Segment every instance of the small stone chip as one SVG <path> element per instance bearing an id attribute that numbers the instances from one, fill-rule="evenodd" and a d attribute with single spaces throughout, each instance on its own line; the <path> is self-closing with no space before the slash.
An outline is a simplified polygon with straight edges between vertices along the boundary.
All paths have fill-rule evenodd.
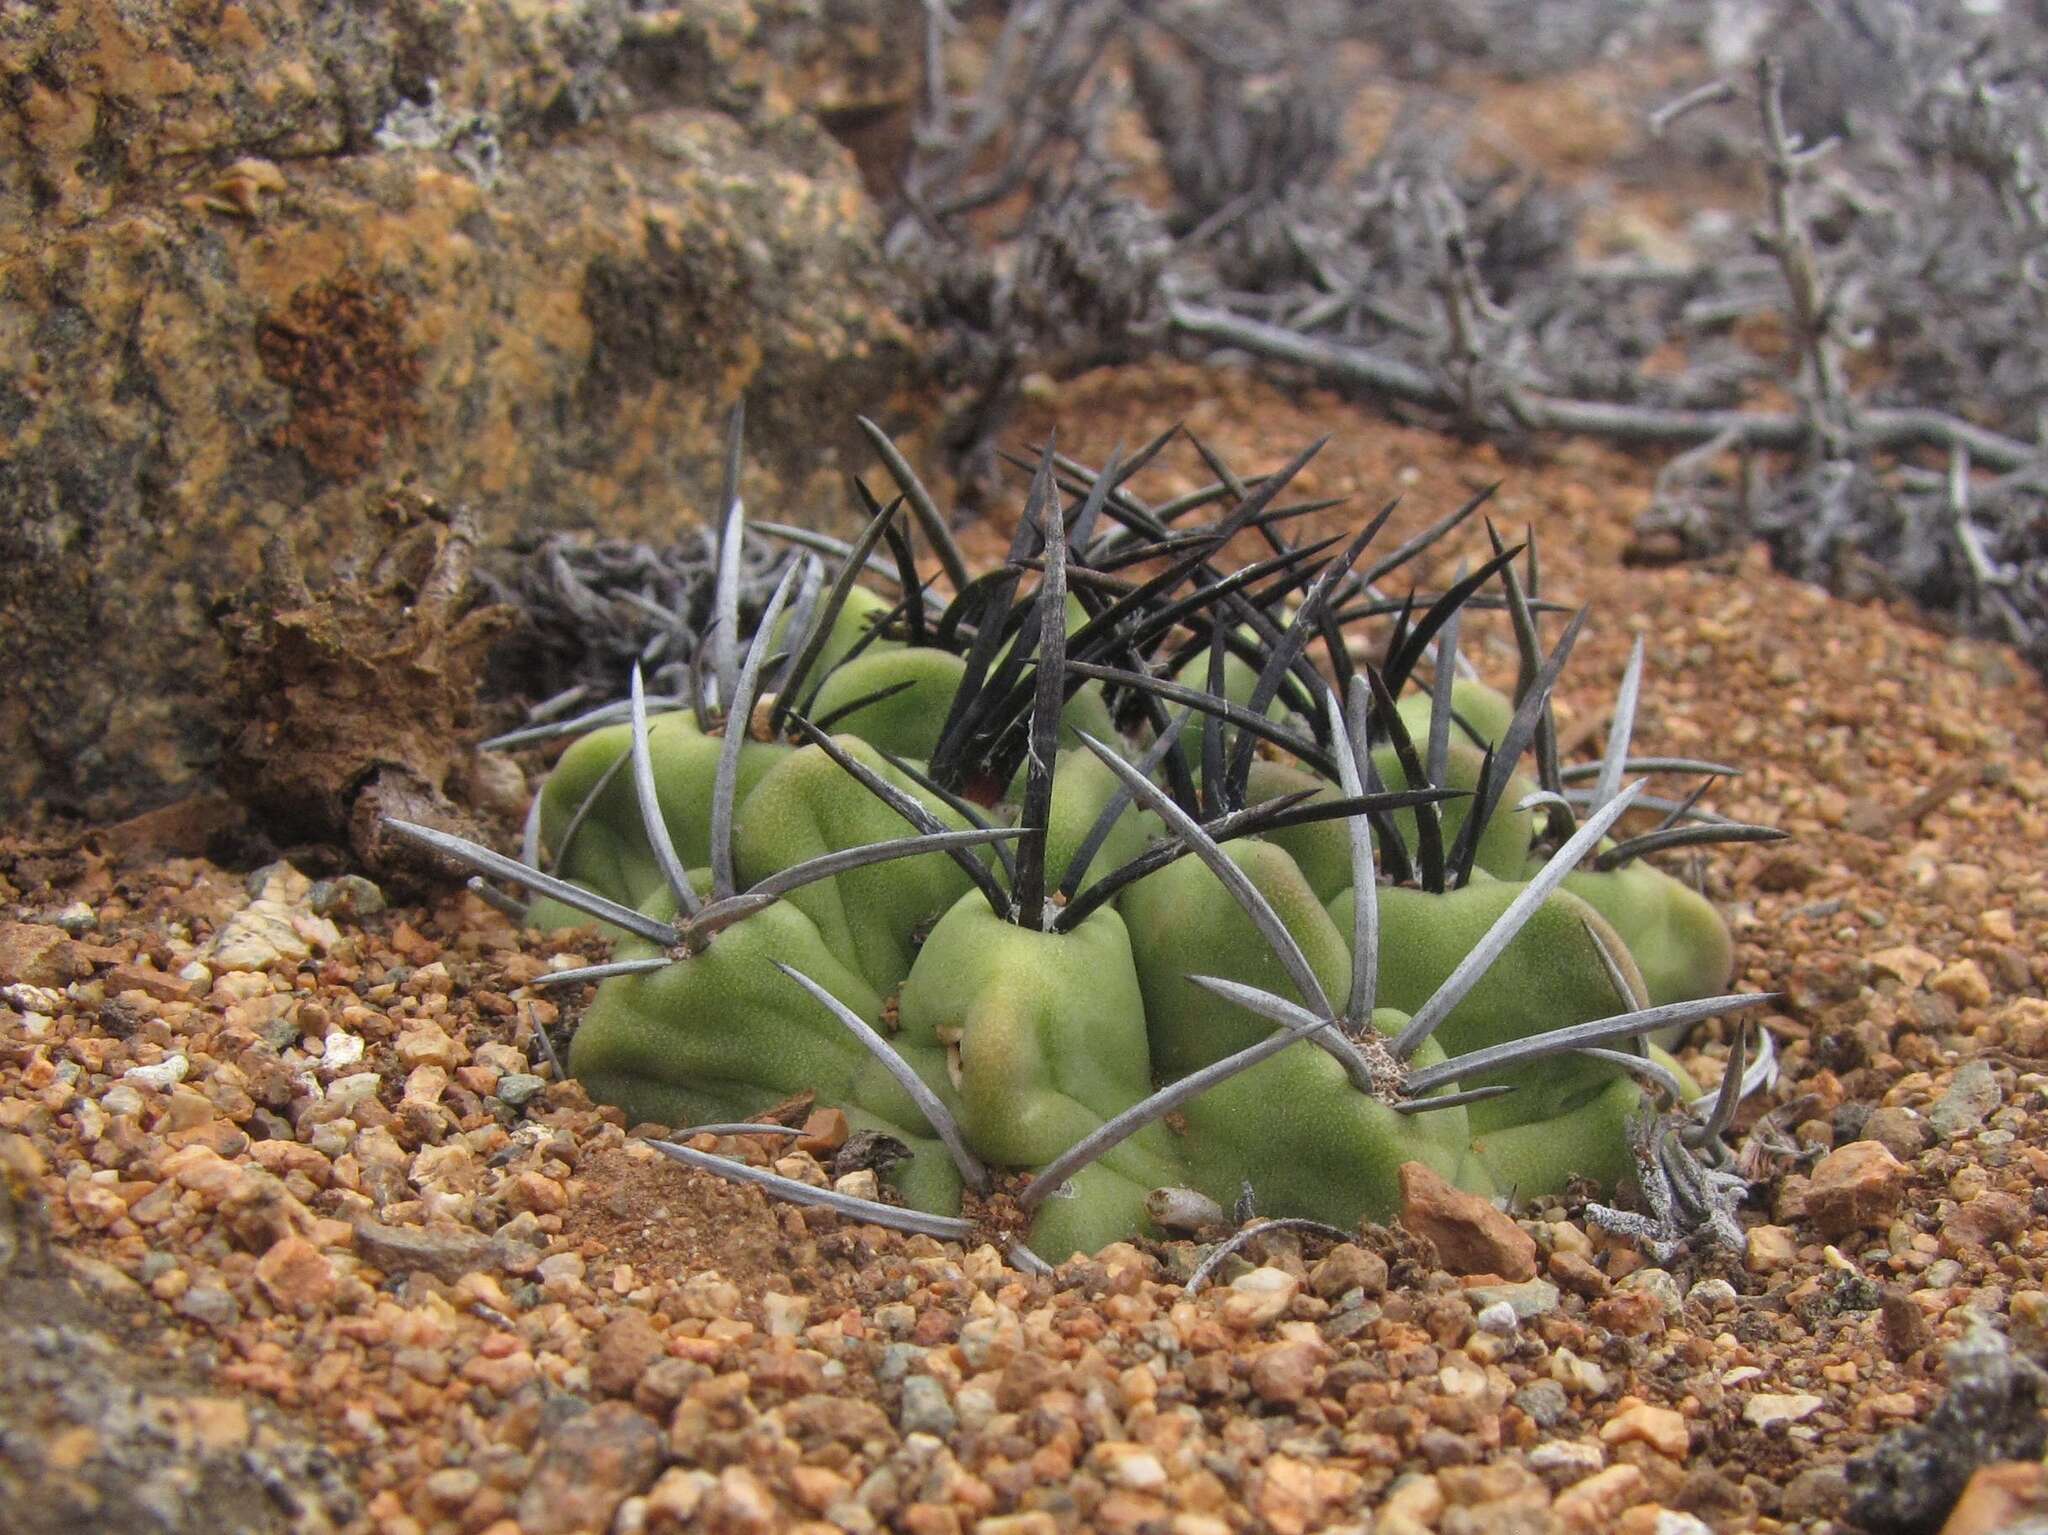
<path id="1" fill-rule="evenodd" d="M 1518 1329 L 1518 1320 L 1512 1305 L 1505 1301 L 1497 1301 L 1478 1309 L 1475 1322 L 1480 1331 L 1502 1337 L 1512 1337 Z"/>
<path id="2" fill-rule="evenodd" d="M 159 1002 L 191 1000 L 198 988 L 190 981 L 140 964 L 121 964 L 113 967 L 101 978 L 104 991 L 114 997 L 128 991 L 139 991 Z"/>
<path id="3" fill-rule="evenodd" d="M 1539 1444 L 1528 1452 L 1527 1463 L 1530 1468 L 1554 1487 L 1569 1485 L 1605 1468 L 1608 1459 L 1602 1445 L 1588 1441 L 1559 1439 Z"/>
<path id="4" fill-rule="evenodd" d="M 1885 1106 L 1872 1111 L 1864 1122 L 1858 1138 L 1883 1144 L 1899 1160 L 1908 1163 L 1929 1147 L 1935 1137 L 1935 1130 L 1928 1120 L 1910 1108 L 1899 1106 Z"/>
<path id="5" fill-rule="evenodd" d="M 1398 1169 L 1402 1200 L 1399 1222 L 1411 1232 L 1433 1242 L 1446 1269 L 1458 1274 L 1493 1274 L 1510 1281 L 1524 1281 L 1537 1277 L 1535 1241 L 1486 1199 L 1452 1187 L 1440 1174 L 1420 1162 L 1407 1162 Z"/>
<path id="6" fill-rule="evenodd" d="M 1354 1289 L 1361 1289 L 1368 1297 L 1385 1294 L 1388 1281 L 1388 1266 L 1384 1258 L 1354 1244 L 1347 1243 L 1334 1248 L 1310 1271 L 1309 1284 L 1313 1294 L 1327 1300 L 1333 1300 Z"/>
<path id="7" fill-rule="evenodd" d="M 1991 1000 L 1992 990 L 1980 967 L 1974 959 L 1965 958 L 1942 967 L 1927 982 L 1928 989 L 1945 996 L 1962 1007 L 1981 1007 Z"/>
<path id="8" fill-rule="evenodd" d="M 92 964 L 62 928 L 46 924 L 0 922 L 0 982 L 58 988 L 92 973 Z"/>
<path id="9" fill-rule="evenodd" d="M 511 1245 L 467 1229 L 427 1231 L 413 1227 L 391 1226 L 365 1217 L 355 1224 L 356 1248 L 360 1256 L 388 1274 L 400 1275 L 421 1270 L 450 1283 L 475 1270 L 496 1267 Z"/>
<path id="10" fill-rule="evenodd" d="M 1276 1320 L 1286 1312 L 1299 1289 L 1300 1281 L 1286 1271 L 1271 1267 L 1259 1267 L 1233 1279 L 1221 1311 L 1225 1321 L 1233 1327 L 1250 1331 Z"/>
<path id="11" fill-rule="evenodd" d="M 1552 1511 L 1560 1526 L 1569 1532 L 1607 1531 L 1624 1510 L 1641 1501 L 1648 1489 L 1644 1473 L 1633 1464 L 1608 1466 L 1572 1485 L 1555 1500 Z"/>
<path id="12" fill-rule="evenodd" d="M 1249 1380 L 1255 1394 L 1263 1401 L 1275 1404 L 1295 1404 L 1304 1401 L 1321 1381 L 1323 1362 L 1331 1352 L 1319 1336 L 1287 1339 L 1260 1347 L 1252 1357 Z"/>
<path id="13" fill-rule="evenodd" d="M 953 1431 L 959 1420 L 943 1383 L 930 1375 L 919 1374 L 905 1378 L 898 1413 L 898 1426 L 904 1434 L 923 1432 L 943 1437 Z"/>
<path id="14" fill-rule="evenodd" d="M 870 1168 L 862 1168 L 855 1171 L 843 1174 L 834 1180 L 833 1187 L 837 1192 L 853 1197 L 873 1201 L 879 1199 L 880 1187 L 876 1173 Z"/>
<path id="15" fill-rule="evenodd" d="M 342 915 L 359 917 L 372 915 L 385 910 L 385 897 L 377 885 L 361 875 L 349 874 L 315 882 L 307 894 L 307 904 L 314 913 L 321 916 Z"/>
<path id="16" fill-rule="evenodd" d="M 123 1073 L 123 1080 L 145 1087 L 165 1090 L 185 1080 L 190 1068 L 188 1058 L 182 1053 L 176 1053 L 153 1065 L 134 1067 Z"/>
<path id="17" fill-rule="evenodd" d="M 547 1084 L 543 1078 L 530 1073 L 514 1072 L 501 1077 L 497 1084 L 495 1097 L 510 1107 L 518 1108 L 523 1106 L 546 1088 Z"/>
<path id="18" fill-rule="evenodd" d="M 1465 1299 L 1482 1315 L 1481 1326 L 1485 1327 L 1484 1314 L 1498 1306 L 1507 1307 L 1511 1325 L 1506 1330 L 1513 1331 L 1512 1323 L 1535 1318 L 1554 1312 L 1560 1304 L 1560 1293 L 1557 1285 L 1543 1279 L 1531 1279 L 1518 1284 L 1480 1285 L 1465 1290 Z"/>
<path id="19" fill-rule="evenodd" d="M 1906 1168 L 1882 1145 L 1873 1141 L 1858 1141 L 1830 1152 L 1813 1167 L 1806 1195 L 1805 1212 L 1825 1236 L 1833 1237 L 1880 1225 L 1895 1209 L 1908 1176 Z"/>
<path id="20" fill-rule="evenodd" d="M 1610 1445 L 1641 1441 L 1668 1459 L 1683 1461 L 1690 1451 L 1690 1437 L 1682 1414 L 1673 1409 L 1638 1403 L 1616 1412 L 1600 1430 L 1600 1440 Z"/>
<path id="21" fill-rule="evenodd" d="M 1936 956 L 1917 946 L 1903 945 L 1873 952 L 1867 956 L 1867 963 L 1879 974 L 1897 978 L 1909 989 L 1916 990 L 1942 966 Z"/>
<path id="22" fill-rule="evenodd" d="M 1565 1418 L 1569 1404 L 1563 1387 L 1554 1380 L 1539 1380 L 1517 1391 L 1512 1399 L 1513 1404 L 1531 1419 L 1539 1428 L 1550 1429 Z"/>
<path id="23" fill-rule="evenodd" d="M 665 1354 L 665 1341 L 645 1313 L 635 1309 L 627 1309 L 608 1322 L 597 1335 L 596 1353 L 590 1368 L 591 1388 L 607 1396 L 630 1397 L 645 1371 Z"/>
<path id="24" fill-rule="evenodd" d="M 274 1243 L 257 1262 L 255 1276 L 263 1291 L 280 1310 L 306 1316 L 332 1298 L 337 1282 L 331 1262 L 311 1243 L 300 1236 L 286 1236 Z"/>
<path id="25" fill-rule="evenodd" d="M 1825 1398 L 1809 1393 L 1759 1393 L 1750 1397 L 1743 1407 L 1743 1418 L 1753 1426 L 1762 1429 L 1799 1422 L 1819 1411 L 1825 1404 Z"/>
<path id="26" fill-rule="evenodd" d="M 1749 1229 L 1745 1263 L 1751 1273 L 1765 1273 L 1791 1266 L 1797 1259 L 1797 1242 L 1795 1233 L 1788 1227 L 1777 1225 L 1762 1225 Z"/>
<path id="27" fill-rule="evenodd" d="M 1928 1112 L 1927 1123 L 1941 1138 L 1948 1139 L 1974 1131 L 2002 1101 L 2003 1093 L 1992 1066 L 1981 1058 L 1964 1063 L 1956 1072 L 1948 1088 Z"/>
<path id="28" fill-rule="evenodd" d="M 539 1446 L 534 1471 L 521 1491 L 516 1511 L 519 1527 L 529 1535 L 569 1535 L 579 1531 L 608 1529 L 621 1501 L 651 1483 L 662 1459 L 661 1432 L 651 1420 L 623 1401 L 606 1401 L 560 1423 Z"/>

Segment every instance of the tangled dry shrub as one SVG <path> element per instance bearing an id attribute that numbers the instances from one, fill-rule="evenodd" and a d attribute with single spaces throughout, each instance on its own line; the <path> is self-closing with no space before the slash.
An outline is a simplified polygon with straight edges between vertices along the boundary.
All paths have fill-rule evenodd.
<path id="1" fill-rule="evenodd" d="M 1496 440 L 1585 433 L 1673 453 L 1645 530 L 1693 553 L 1759 535 L 1795 574 L 1886 587 L 2048 661 L 2048 486 L 2036 433 L 2048 390 L 2043 347 L 2047 26 L 2031 10 L 1987 15 L 1960 0 L 1635 9 L 1603 3 L 1374 8 L 1370 31 L 1344 7 L 1252 8 L 1030 0 L 1008 8 L 971 91 L 947 90 L 948 12 L 934 6 L 934 83 L 907 172 L 896 246 L 912 264 L 963 399 L 948 445 L 976 460 L 1029 370 L 1068 371 L 1159 347 L 1248 355 L 1266 368 L 1315 377 Z M 1342 172 L 1345 100 L 1328 60 L 1363 39 L 1398 73 L 1433 75 L 1452 57 L 1520 75 L 1695 46 L 1718 71 L 1613 171 L 1639 181 L 1681 173 L 1757 187 L 1750 215 L 1696 218 L 1676 257 L 1587 260 L 1579 252 L 1584 196 L 1530 176 L 1473 174 L 1441 96 L 1411 82 L 1393 131 L 1357 171 Z M 1140 123 L 1158 175 L 1116 157 Z M 1759 355 L 1758 333 L 1782 337 L 1779 356 Z"/>

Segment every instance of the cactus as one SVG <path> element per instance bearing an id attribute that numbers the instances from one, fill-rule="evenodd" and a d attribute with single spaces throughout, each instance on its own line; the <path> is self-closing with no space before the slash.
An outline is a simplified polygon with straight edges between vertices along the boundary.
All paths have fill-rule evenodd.
<path id="1" fill-rule="evenodd" d="M 546 984 L 596 983 L 568 1059 L 595 1099 L 670 1126 L 746 1119 L 805 1089 L 902 1146 L 885 1203 L 824 1191 L 665 1142 L 676 1158 L 887 1223 L 962 1238 L 999 1218 L 1021 1263 L 1147 1234 L 1168 1190 L 1342 1227 L 1391 1212 L 1401 1163 L 1421 1160 L 1467 1189 L 1505 1196 L 1640 1184 L 1662 1221 L 1727 1233 L 1718 1189 L 1672 1167 L 1716 1162 L 1732 1101 L 1758 1074 L 1738 1064 L 1703 1120 L 1649 1034 L 1766 1000 L 1725 993 L 1732 949 L 1710 904 L 1643 858 L 1661 847 L 1772 836 L 1663 800 L 1665 824 L 1628 838 L 1620 818 L 1653 802 L 1629 772 L 1725 773 L 1720 765 L 1628 756 L 1643 652 L 1631 658 L 1604 759 L 1583 770 L 1558 766 L 1548 699 L 1585 616 L 1542 652 L 1543 604 L 1507 546 L 1432 599 L 1387 600 L 1379 585 L 1472 516 L 1483 498 L 1362 568 L 1387 510 L 1344 544 L 1291 545 L 1283 494 L 1314 448 L 1277 473 L 1148 507 L 1126 483 L 1169 437 L 1098 473 L 1045 452 L 1003 567 L 971 580 L 925 488 L 884 439 L 884 460 L 902 492 L 850 543 L 778 529 L 803 544 L 746 637 L 734 584 L 747 527 L 732 495 L 719 517 L 720 594 L 692 662 L 689 696 L 653 710 L 635 672 L 626 701 L 556 728 L 574 735 L 536 800 L 521 861 L 405 822 L 393 828 L 530 894 L 532 923 L 598 922 L 616 943 L 610 961 L 544 976 Z M 1508 615 L 1522 658 L 1513 696 L 1461 674 L 1460 627 L 1483 611 Z M 942 604 L 921 581 L 897 515 L 906 501 L 957 590 Z M 1246 531 L 1265 539 L 1271 557 L 1226 574 L 1220 551 Z M 1358 667 L 1346 636 L 1378 618 L 1380 665 Z M 898 601 L 863 585 L 888 540 Z M 1218 522 L 1190 527 L 1189 514 L 1221 502 Z"/>

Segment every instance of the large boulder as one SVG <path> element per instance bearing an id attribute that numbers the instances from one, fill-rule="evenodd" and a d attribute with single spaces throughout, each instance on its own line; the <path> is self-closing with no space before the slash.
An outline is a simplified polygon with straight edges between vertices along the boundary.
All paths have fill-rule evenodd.
<path id="1" fill-rule="evenodd" d="M 0 98 L 0 663 L 0 813 L 37 798 L 106 815 L 168 798 L 209 771 L 225 728 L 217 601 L 251 583 L 272 534 L 291 537 L 317 580 L 361 537 L 388 487 L 401 480 L 472 513 L 484 539 L 592 524 L 619 533 L 670 531 L 715 499 L 723 417 L 743 393 L 750 411 L 748 500 L 791 517 L 840 506 L 843 470 L 862 461 L 850 419 L 916 387 L 920 375 L 857 166 L 827 124 L 871 125 L 909 100 L 917 0 L 727 0 L 656 10 L 618 0 L 259 1 L 193 8 L 135 0 L 64 0 L 0 18 L 0 67 L 15 86 Z"/>

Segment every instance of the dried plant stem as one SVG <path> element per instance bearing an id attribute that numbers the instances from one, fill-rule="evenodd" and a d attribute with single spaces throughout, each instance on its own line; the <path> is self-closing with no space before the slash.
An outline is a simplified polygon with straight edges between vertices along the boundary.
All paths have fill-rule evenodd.
<path id="1" fill-rule="evenodd" d="M 1846 457 L 1854 437 L 1853 411 L 1843 383 L 1840 340 L 1835 331 L 1839 295 L 1823 278 L 1801 195 L 1812 165 L 1834 147 L 1831 141 L 1807 148 L 1788 130 L 1783 113 L 1781 64 L 1774 55 L 1765 54 L 1756 61 L 1756 82 L 1771 222 L 1762 239 L 1777 260 L 1787 288 L 1806 387 L 1799 389 L 1819 455 L 1831 459 Z"/>
<path id="2" fill-rule="evenodd" d="M 1511 399 L 1519 424 L 1532 430 L 1591 435 L 1626 443 L 1699 443 L 1726 435 L 1732 443 L 1764 448 L 1798 448 L 1810 438 L 1810 423 L 1804 413 L 1739 410 L 1694 410 L 1563 398 L 1518 388 Z M 1168 305 L 1169 322 L 1180 331 L 1276 360 L 1306 367 L 1332 380 L 1428 407 L 1453 411 L 1458 403 L 1430 372 L 1368 350 L 1303 335 L 1284 327 L 1184 301 Z M 1966 447 L 1977 461 L 1995 469 L 2014 470 L 2038 461 L 2034 446 L 1930 408 L 1904 407 L 1860 411 L 1848 447 L 1859 452 L 1894 450 L 1913 446 Z"/>

